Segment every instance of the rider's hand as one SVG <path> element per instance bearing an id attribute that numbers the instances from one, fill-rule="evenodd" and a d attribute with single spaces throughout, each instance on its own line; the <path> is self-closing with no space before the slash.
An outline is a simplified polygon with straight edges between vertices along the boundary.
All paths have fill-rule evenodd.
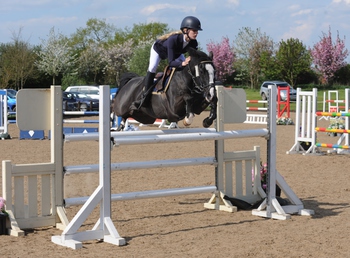
<path id="1" fill-rule="evenodd" d="M 190 56 L 186 58 L 185 61 L 182 62 L 182 66 L 186 66 L 189 62 L 191 58 Z"/>

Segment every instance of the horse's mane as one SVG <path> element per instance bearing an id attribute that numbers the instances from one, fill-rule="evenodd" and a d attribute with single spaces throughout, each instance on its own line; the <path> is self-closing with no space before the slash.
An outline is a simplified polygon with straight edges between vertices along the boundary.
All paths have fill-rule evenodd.
<path id="1" fill-rule="evenodd" d="M 129 81 L 133 78 L 135 77 L 139 77 L 139 75 L 135 73 L 129 72 L 122 74 L 119 85 L 119 90 Z"/>
<path id="2" fill-rule="evenodd" d="M 191 59 L 195 59 L 192 61 L 199 62 L 205 61 L 212 60 L 211 53 L 209 55 L 202 51 L 194 49 L 194 48 L 189 47 L 188 50 L 188 52 L 191 57 Z"/>

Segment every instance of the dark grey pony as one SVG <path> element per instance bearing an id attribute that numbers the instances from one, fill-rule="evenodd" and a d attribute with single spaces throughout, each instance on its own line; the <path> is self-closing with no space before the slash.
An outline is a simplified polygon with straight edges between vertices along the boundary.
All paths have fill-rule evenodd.
<path id="1" fill-rule="evenodd" d="M 139 122 L 145 124 L 153 124 L 156 119 L 166 119 L 170 122 L 176 122 L 183 120 L 184 126 L 188 126 L 192 123 L 195 114 L 199 115 L 203 111 L 209 106 L 210 110 L 209 116 L 203 120 L 203 126 L 207 128 L 211 125 L 216 118 L 216 114 L 217 98 L 215 88 L 215 69 L 212 59 L 212 52 L 209 56 L 205 53 L 191 48 L 188 52 L 191 57 L 189 64 L 183 68 L 175 71 L 171 79 L 169 84 L 167 84 L 167 78 L 163 77 L 156 85 L 163 85 L 160 90 L 153 91 L 151 95 L 150 100 L 139 109 L 135 110 L 130 109 L 132 102 L 140 98 L 144 84 L 144 78 L 132 73 L 127 73 L 122 76 L 120 83 L 118 92 L 115 96 L 112 109 L 115 114 L 122 118 L 122 122 L 118 129 L 119 130 L 123 129 L 126 119 L 133 118 Z"/>

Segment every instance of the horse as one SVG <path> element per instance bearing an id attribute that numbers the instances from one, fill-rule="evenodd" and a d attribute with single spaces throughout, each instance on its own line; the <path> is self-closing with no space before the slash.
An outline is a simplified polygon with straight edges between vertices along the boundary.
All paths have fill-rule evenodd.
<path id="1" fill-rule="evenodd" d="M 166 119 L 170 122 L 176 122 L 183 120 L 184 125 L 188 126 L 192 124 L 195 114 L 198 115 L 209 106 L 210 110 L 209 116 L 204 119 L 202 123 L 205 128 L 211 126 L 216 117 L 217 98 L 215 87 L 215 68 L 213 62 L 213 56 L 212 52 L 208 55 L 201 51 L 189 47 L 188 52 L 191 59 L 187 66 L 175 70 L 171 79 L 162 78 L 159 83 L 167 86 L 157 91 L 153 91 L 149 101 L 136 110 L 130 110 L 131 103 L 141 97 L 142 92 L 145 82 L 145 78 L 133 73 L 125 73 L 121 78 L 118 91 L 113 101 L 113 113 L 122 118 L 121 125 L 116 129 L 119 131 L 124 129 L 125 122 L 128 118 L 132 118 L 143 124 L 153 124 L 156 119 Z"/>

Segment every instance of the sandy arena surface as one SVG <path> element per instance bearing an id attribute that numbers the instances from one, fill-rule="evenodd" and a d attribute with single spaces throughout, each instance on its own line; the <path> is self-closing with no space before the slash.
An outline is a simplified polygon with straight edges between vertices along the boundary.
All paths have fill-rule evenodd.
<path id="1" fill-rule="evenodd" d="M 127 245 L 117 246 L 102 242 L 94 241 L 84 242 L 82 249 L 75 250 L 52 243 L 51 236 L 59 235 L 63 232 L 53 227 L 28 230 L 25 237 L 0 236 L 1 250 L 1 257 L 349 257 L 350 204 L 350 185 L 349 156 L 329 154 L 321 156 L 313 155 L 287 155 L 286 152 L 293 146 L 295 125 L 286 126 L 280 125 L 277 128 L 277 169 L 304 204 L 305 208 L 314 210 L 316 215 L 310 216 L 292 215 L 291 220 L 276 220 L 253 216 L 250 211 L 240 211 L 233 213 L 204 209 L 203 204 L 209 200 L 211 194 L 204 194 L 141 200 L 112 202 L 112 219 L 120 235 L 126 239 Z M 192 186 L 214 185 L 214 170 L 212 166 L 186 167 L 112 172 L 112 193 Z M 112 162 L 117 162 L 214 156 L 214 143 L 210 141 L 115 147 L 112 152 Z M 16 164 L 50 162 L 50 140 L 18 140 L 19 132 L 15 125 L 10 125 L 9 129 L 12 139 L 0 141 L 0 160 L 10 160 Z M 98 164 L 98 141 L 64 143 L 64 165 Z M 98 184 L 98 174 L 80 174 L 65 177 L 65 197 L 89 196 Z M 262 138 L 247 138 L 226 141 L 225 145 L 228 150 L 249 150 L 256 146 L 261 146 L 261 159 L 266 162 L 266 141 Z M 237 130 L 263 128 L 263 125 L 241 124 L 226 125 L 226 130 Z M 99 216 L 99 210 L 95 209 L 83 225 L 82 230 L 91 229 Z M 328 136 L 321 132 L 318 137 L 321 142 L 335 143 L 338 138 Z M 65 210 L 70 220 L 77 213 L 80 207 L 70 207 Z M 192 127 L 200 127 L 206 112 L 196 118 Z M 322 119 L 318 124 L 325 127 L 330 123 Z"/>

